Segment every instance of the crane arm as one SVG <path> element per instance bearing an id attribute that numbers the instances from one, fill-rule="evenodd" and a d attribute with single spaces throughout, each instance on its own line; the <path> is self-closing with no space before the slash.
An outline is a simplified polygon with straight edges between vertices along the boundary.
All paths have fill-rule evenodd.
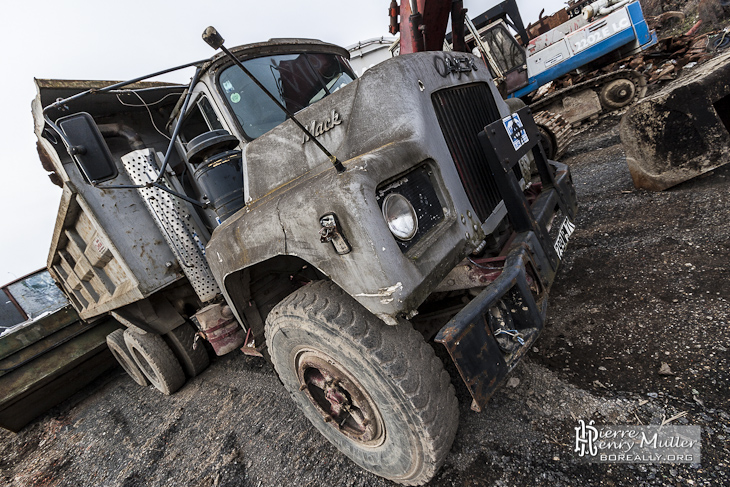
<path id="1" fill-rule="evenodd" d="M 400 54 L 425 51 L 435 51 L 442 50 L 449 18 L 451 17 L 454 32 L 462 33 L 460 44 L 458 39 L 454 39 L 454 50 L 464 51 L 466 48 L 463 42 L 464 22 L 466 11 L 461 0 L 415 0 L 399 2 L 392 0 L 390 5 L 389 14 L 391 18 L 390 31 L 393 35 L 399 32 L 401 37 L 400 48 Z"/>

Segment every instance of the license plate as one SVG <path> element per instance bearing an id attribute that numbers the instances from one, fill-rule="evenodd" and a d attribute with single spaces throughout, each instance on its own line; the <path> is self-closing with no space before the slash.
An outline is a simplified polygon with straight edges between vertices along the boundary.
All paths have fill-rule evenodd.
<path id="1" fill-rule="evenodd" d="M 565 216 L 559 228 L 556 239 L 555 238 L 554 248 L 559 258 L 562 260 L 564 252 L 567 247 L 570 236 L 572 235 L 575 229 L 575 226 L 570 220 L 567 216 Z"/>

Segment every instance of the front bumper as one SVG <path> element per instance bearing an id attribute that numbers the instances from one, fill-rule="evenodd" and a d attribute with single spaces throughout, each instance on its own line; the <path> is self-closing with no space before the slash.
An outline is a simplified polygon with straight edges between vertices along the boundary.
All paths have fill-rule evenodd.
<path id="1" fill-rule="evenodd" d="M 494 151 L 490 160 L 493 172 L 499 181 L 515 232 L 506 252 L 505 264 L 500 275 L 442 328 L 436 337 L 436 341 L 443 344 L 450 354 L 473 398 L 472 409 L 480 411 L 508 373 L 526 353 L 541 331 L 546 319 L 548 290 L 554 280 L 568 235 L 558 232 L 559 245 L 550 237 L 547 228 L 559 211 L 569 222 L 575 218 L 577 203 L 568 166 L 546 159 L 537 141 L 537 133 L 529 113 L 524 109 L 518 112 L 522 117 L 528 138 L 533 141 L 520 150 L 514 150 L 511 145 L 505 145 L 502 134 L 493 129 L 503 122 L 499 121 L 486 128 L 483 139 L 485 148 Z M 540 173 L 544 189 L 530 206 L 516 183 L 510 169 L 528 150 L 532 150 Z M 515 341 L 510 347 L 504 345 L 511 340 Z"/>

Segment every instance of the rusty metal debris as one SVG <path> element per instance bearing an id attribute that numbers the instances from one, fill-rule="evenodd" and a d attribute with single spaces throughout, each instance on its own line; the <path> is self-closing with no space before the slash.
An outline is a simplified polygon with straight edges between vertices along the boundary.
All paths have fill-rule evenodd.
<path id="1" fill-rule="evenodd" d="M 730 81 L 730 51 L 695 69 L 689 75 L 668 85 L 631 107 L 621 120 L 620 134 L 627 162 L 635 187 L 655 191 L 660 191 L 717 168 L 728 162 L 730 153 Z"/>
<path id="2" fill-rule="evenodd" d="M 647 18 L 650 28 L 655 29 L 667 26 L 673 23 L 680 22 L 685 19 L 685 14 L 680 11 L 667 11 L 658 16 L 652 17 Z"/>

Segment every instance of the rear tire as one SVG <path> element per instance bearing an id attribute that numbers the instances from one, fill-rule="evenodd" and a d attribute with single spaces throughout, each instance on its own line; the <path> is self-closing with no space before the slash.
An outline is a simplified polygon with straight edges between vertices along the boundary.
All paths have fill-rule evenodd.
<path id="1" fill-rule="evenodd" d="M 313 425 L 337 448 L 361 467 L 375 474 L 406 485 L 419 485 L 430 480 L 441 466 L 452 444 L 458 424 L 458 403 L 448 374 L 432 349 L 408 323 L 387 326 L 334 284 L 326 281 L 317 281 L 294 292 L 275 307 L 267 316 L 266 333 L 267 345 L 275 368 L 284 386 Z"/>
<path id="2" fill-rule="evenodd" d="M 130 353 L 140 370 L 155 387 L 166 395 L 170 395 L 182 387 L 185 382 L 185 374 L 179 362 L 172 351 L 160 336 L 151 333 L 139 334 L 127 329 L 124 333 L 125 342 Z"/>
<path id="3" fill-rule="evenodd" d="M 178 359 L 186 375 L 191 378 L 196 377 L 209 366 L 210 360 L 207 352 L 202 342 L 198 344 L 197 348 L 193 350 L 193 345 L 195 338 L 195 329 L 190 323 L 185 323 L 164 335 L 163 338 Z"/>
<path id="4" fill-rule="evenodd" d="M 150 384 L 146 377 L 139 368 L 132 357 L 126 345 L 124 338 L 124 329 L 119 329 L 106 336 L 107 344 L 112 354 L 125 371 L 135 382 L 141 386 L 145 387 Z"/>

